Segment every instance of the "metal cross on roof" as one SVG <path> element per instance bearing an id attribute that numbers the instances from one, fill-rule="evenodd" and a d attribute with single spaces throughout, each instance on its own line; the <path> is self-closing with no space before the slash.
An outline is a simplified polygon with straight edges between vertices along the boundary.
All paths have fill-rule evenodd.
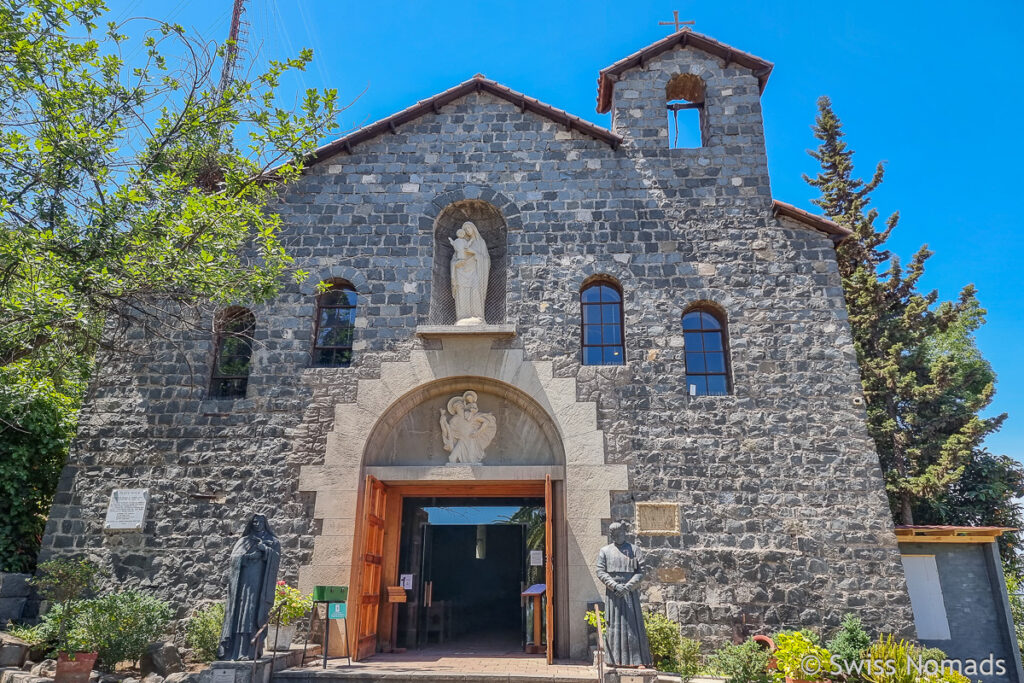
<path id="1" fill-rule="evenodd" d="M 673 21 L 665 21 L 659 22 L 659 25 L 674 25 L 676 33 L 677 32 L 690 29 L 687 27 L 694 25 L 695 21 L 692 20 L 688 21 L 680 21 L 678 17 L 678 11 L 673 11 Z"/>

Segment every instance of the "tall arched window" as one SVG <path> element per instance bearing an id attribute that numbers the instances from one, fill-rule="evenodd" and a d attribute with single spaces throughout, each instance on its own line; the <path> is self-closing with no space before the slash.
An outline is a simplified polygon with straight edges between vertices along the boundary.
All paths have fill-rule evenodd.
<path id="1" fill-rule="evenodd" d="M 221 313 L 216 322 L 215 355 L 210 394 L 214 398 L 245 398 L 251 364 L 253 333 L 255 326 L 255 317 L 249 310 L 242 308 L 231 308 Z"/>
<path id="2" fill-rule="evenodd" d="M 313 365 L 321 367 L 348 367 L 352 361 L 357 298 L 356 290 L 347 282 L 340 281 L 332 283 L 328 289 L 317 297 L 316 315 L 313 351 Z"/>
<path id="3" fill-rule="evenodd" d="M 613 281 L 601 279 L 585 285 L 581 291 L 582 323 L 582 361 L 584 365 L 624 365 L 624 336 L 622 294 L 618 286 Z"/>
<path id="4" fill-rule="evenodd" d="M 687 393 L 691 395 L 725 395 L 729 393 L 726 335 L 724 323 L 717 313 L 706 307 L 696 307 L 686 312 L 683 317 L 684 342 L 685 348 Z"/>

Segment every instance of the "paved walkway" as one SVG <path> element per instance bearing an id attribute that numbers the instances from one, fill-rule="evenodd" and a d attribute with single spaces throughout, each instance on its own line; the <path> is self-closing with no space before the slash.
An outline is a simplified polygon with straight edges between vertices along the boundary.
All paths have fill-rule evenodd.
<path id="1" fill-rule="evenodd" d="M 518 648 L 481 647 L 480 643 L 466 642 L 432 646 L 399 654 L 379 653 L 366 660 L 348 666 L 345 658 L 329 659 L 327 671 L 320 669 L 320 662 L 310 663 L 300 671 L 316 678 L 339 678 L 392 680 L 453 681 L 472 678 L 482 680 L 505 681 L 536 681 L 570 683 L 594 682 L 598 681 L 596 667 L 580 662 L 557 661 L 550 666 L 543 655 L 526 655 Z M 292 668 L 289 673 L 298 671 Z"/>

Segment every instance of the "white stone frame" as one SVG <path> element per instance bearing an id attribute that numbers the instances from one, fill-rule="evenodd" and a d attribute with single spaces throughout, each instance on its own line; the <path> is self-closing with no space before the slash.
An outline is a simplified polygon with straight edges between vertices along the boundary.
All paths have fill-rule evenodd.
<path id="1" fill-rule="evenodd" d="M 401 397 L 428 384 L 448 378 L 482 377 L 501 382 L 526 394 L 543 408 L 561 439 L 565 454 L 565 507 L 569 616 L 569 647 L 574 657 L 586 653 L 586 627 L 583 617 L 588 601 L 601 600 L 603 593 L 593 568 L 599 551 L 606 542 L 601 522 L 610 518 L 611 492 L 629 490 L 626 465 L 605 463 L 604 435 L 597 425 L 597 405 L 593 402 L 577 401 L 576 379 L 553 377 L 553 362 L 525 360 L 523 349 L 492 349 L 490 338 L 445 338 L 442 350 L 414 350 L 407 362 L 382 362 L 379 379 L 359 379 L 355 403 L 336 404 L 334 428 L 328 435 L 324 464 L 301 467 L 299 490 L 316 494 L 314 518 L 322 520 L 321 534 L 315 537 L 311 563 L 299 568 L 299 589 L 308 593 L 315 584 L 348 585 L 355 551 L 356 512 L 364 478 L 364 452 L 376 424 Z M 489 479 L 522 479 L 515 466 L 501 466 L 482 473 Z M 374 467 L 374 474 L 380 478 L 382 468 Z M 489 469 L 484 465 L 468 469 Z"/>

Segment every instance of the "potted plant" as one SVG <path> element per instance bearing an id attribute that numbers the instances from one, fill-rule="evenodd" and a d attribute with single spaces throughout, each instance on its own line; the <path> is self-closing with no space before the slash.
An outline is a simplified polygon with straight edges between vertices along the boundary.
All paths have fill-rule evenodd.
<path id="1" fill-rule="evenodd" d="M 56 639 L 58 655 L 55 679 L 55 683 L 88 683 L 91 671 L 98 655 L 96 644 L 89 641 L 84 632 L 75 622 L 78 602 L 86 595 L 94 591 L 100 576 L 100 568 L 87 560 L 56 559 L 41 563 L 38 568 L 39 574 L 30 581 L 44 599 L 51 603 L 52 619 L 57 625 Z"/>
<path id="2" fill-rule="evenodd" d="M 98 649 L 96 643 L 89 640 L 82 629 L 76 626 L 71 626 L 65 633 L 63 637 L 58 639 L 58 656 L 56 664 L 55 683 L 88 683 L 98 656 Z"/>
<path id="3" fill-rule="evenodd" d="M 774 637 L 776 648 L 773 654 L 778 668 L 770 672 L 773 683 L 814 683 L 828 681 L 827 677 L 830 672 L 830 653 L 816 642 L 816 635 L 804 631 L 782 631 Z"/>
<path id="4" fill-rule="evenodd" d="M 285 581 L 278 581 L 276 586 L 274 606 L 271 612 L 270 626 L 268 630 L 267 645 L 269 650 L 288 650 L 295 638 L 298 622 L 312 608 L 312 597 L 303 595 L 298 589 L 288 586 Z"/>

